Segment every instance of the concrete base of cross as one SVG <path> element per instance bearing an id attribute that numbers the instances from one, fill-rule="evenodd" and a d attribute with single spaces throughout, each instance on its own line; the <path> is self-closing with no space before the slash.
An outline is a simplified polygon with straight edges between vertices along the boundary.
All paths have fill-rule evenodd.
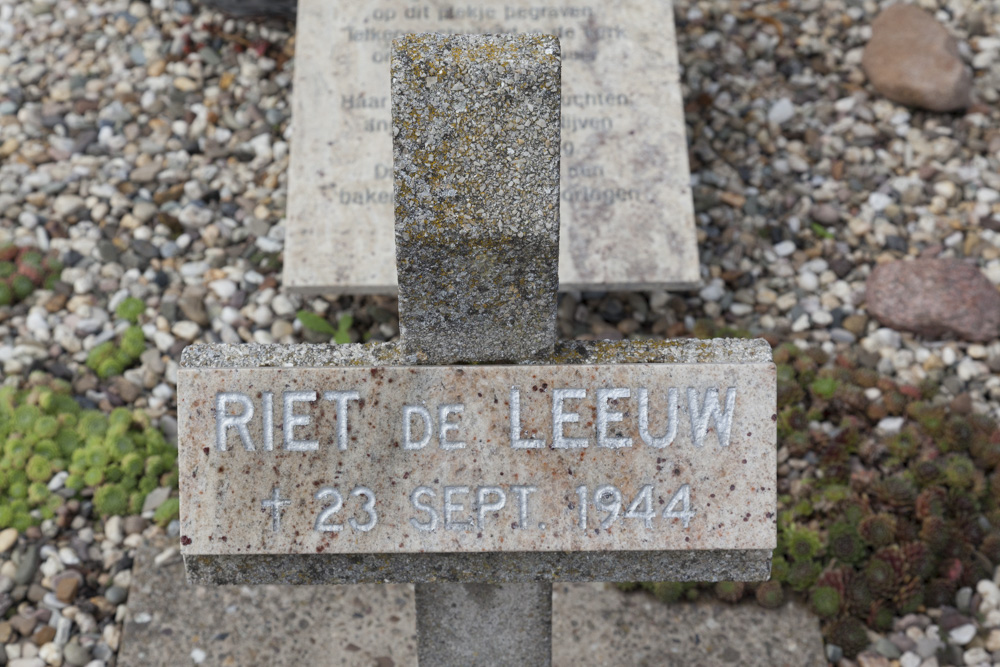
<path id="1" fill-rule="evenodd" d="M 528 583 L 524 584 L 420 584 L 415 587 L 419 660 L 421 664 L 445 667 L 550 665 L 552 657 L 552 583 Z"/>

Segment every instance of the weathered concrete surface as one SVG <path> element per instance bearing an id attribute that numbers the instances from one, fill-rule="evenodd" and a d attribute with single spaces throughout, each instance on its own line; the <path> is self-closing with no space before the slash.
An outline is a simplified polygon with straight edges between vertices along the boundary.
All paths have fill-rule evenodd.
<path id="1" fill-rule="evenodd" d="M 267 664 L 276 667 L 347 665 L 362 667 L 409 667 L 417 663 L 416 612 L 412 585 L 355 586 L 258 586 L 206 587 L 185 583 L 183 566 L 177 561 L 160 568 L 152 563 L 162 546 L 138 549 L 118 665 L 160 667 L 192 664 L 191 653 L 196 649 L 206 652 L 202 667 Z M 749 602 L 738 606 L 718 603 L 664 605 L 645 593 L 624 593 L 603 584 L 556 584 L 552 601 L 552 657 L 556 666 L 622 665 L 806 667 L 825 665 L 818 621 L 807 610 L 791 605 L 769 612 Z M 475 635 L 487 634 L 489 629 L 478 628 Z"/>
<path id="2" fill-rule="evenodd" d="M 562 667 L 610 665 L 689 667 L 825 667 L 824 647 L 817 618 L 805 608 L 791 602 L 778 610 L 765 610 L 751 601 L 735 605 L 713 601 L 665 605 L 646 593 L 623 593 L 609 585 L 593 584 L 558 584 L 553 586 L 553 664 Z"/>
<path id="3" fill-rule="evenodd" d="M 391 40 L 404 33 L 441 32 L 459 33 L 536 32 L 559 35 L 563 54 L 560 276 L 561 289 L 684 289 L 699 283 L 699 266 L 672 7 L 670 2 L 579 0 L 508 0 L 499 5 L 482 4 L 483 13 L 465 12 L 465 5 L 444 0 L 416 3 L 406 0 L 299 1 L 287 222 L 283 285 L 301 292 L 392 293 L 396 288 L 393 211 L 389 52 Z"/>
<path id="4" fill-rule="evenodd" d="M 542 35 L 457 35 L 422 34 L 406 36 L 392 44 L 393 159 L 395 183 L 395 232 L 402 345 L 423 363 L 514 362 L 553 352 L 558 276 L 559 211 L 560 60 L 558 39 Z"/>
<path id="5" fill-rule="evenodd" d="M 184 351 L 180 381 L 182 531 L 191 574 L 196 580 L 307 583 L 350 581 L 474 581 L 730 579 L 757 580 L 767 577 L 774 540 L 774 442 L 773 414 L 761 408 L 773 404 L 774 380 L 769 347 L 764 341 L 681 341 L 561 346 L 552 360 L 567 365 L 559 369 L 540 366 L 401 369 L 392 365 L 360 371 L 348 366 L 393 358 L 390 346 L 195 347 Z M 601 384 L 631 386 L 642 376 L 667 359 L 703 363 L 692 366 L 663 364 L 664 377 L 699 377 L 694 399 L 702 409 L 709 384 L 719 388 L 723 405 L 730 386 L 736 386 L 730 447 L 721 447 L 712 422 L 701 449 L 691 444 L 691 407 L 685 386 L 679 401 L 676 442 L 660 451 L 647 445 L 610 449 L 592 446 L 572 452 L 550 448 L 511 451 L 508 392 L 518 374 L 529 372 L 553 388 L 559 384 L 546 373 L 587 373 L 577 362 L 613 364 L 600 367 Z M 410 495 L 418 485 L 432 487 L 440 504 L 444 485 L 475 486 L 521 484 L 518 474 L 538 488 L 537 499 L 560 487 L 544 507 L 559 508 L 536 521 L 564 527 L 565 536 L 537 525 L 522 531 L 518 511 L 491 530 L 418 530 L 408 519 L 426 524 L 430 515 L 414 513 Z M 361 411 L 377 415 L 379 400 L 395 406 L 406 396 L 374 385 L 410 374 L 432 384 L 443 402 L 469 401 L 469 431 L 459 430 L 469 449 L 447 451 L 430 445 L 416 452 L 399 448 L 401 424 L 391 419 L 381 432 Z M 324 441 L 315 451 L 285 451 L 280 427 L 281 393 L 287 388 L 318 391 L 358 390 L 358 400 L 346 406 L 359 412 L 358 431 L 349 431 L 347 452 L 337 449 L 336 403 L 327 400 L 311 425 L 325 424 L 322 434 L 306 425 L 296 426 L 293 439 Z M 613 484 L 623 490 L 622 514 L 648 477 L 655 485 L 660 476 L 669 493 L 656 491 L 653 503 L 666 531 L 647 531 L 642 520 L 620 518 L 601 529 L 593 497 L 586 532 L 573 530 L 577 484 L 586 484 L 591 494 L 599 484 Z M 245 451 L 239 437 L 227 433 L 227 451 L 219 451 L 215 441 L 215 395 L 252 384 L 257 392 L 271 391 L 275 407 L 273 451 L 263 449 L 262 416 L 246 425 L 255 451 Z M 361 485 L 374 491 L 382 527 L 396 525 L 388 530 L 321 532 L 311 530 L 330 498 L 311 497 L 324 486 L 336 486 L 349 504 L 334 520 L 343 525 L 350 511 L 357 522 L 367 523 L 369 515 L 359 507 L 366 496 L 347 494 Z M 689 530 L 661 518 L 678 482 L 691 484 L 693 518 Z M 533 406 L 524 401 L 523 422 L 537 421 L 536 434 L 521 430 L 521 439 L 543 438 L 551 446 L 554 430 L 544 424 L 551 411 L 536 400 Z M 621 438 L 643 439 L 635 430 L 637 406 L 621 406 Z M 580 410 L 582 422 L 564 424 L 564 435 L 583 438 L 572 428 L 594 428 L 595 406 Z M 263 504 L 277 487 L 284 506 L 279 517 L 288 531 L 274 531 L 275 512 Z M 485 429 L 475 429 L 474 403 L 481 400 L 496 413 Z M 335 380 L 353 373 L 373 383 L 368 388 Z M 650 412 L 650 435 L 667 430 L 660 418 Z M 460 376 L 473 384 L 447 395 Z M 552 480 L 534 479 L 551 464 Z M 697 522 L 718 515 L 714 529 Z M 310 404 L 298 403 L 292 412 L 305 414 Z M 291 363 L 325 368 L 275 368 Z M 735 508 L 717 499 L 728 497 L 740 506 Z M 505 461 L 489 468 L 489 456 Z M 595 383 L 577 375 L 581 387 Z M 428 463 L 412 466 L 413 455 Z M 466 453 L 474 458 L 454 467 Z M 263 407 L 263 393 L 252 400 Z M 503 482 L 502 471 L 516 478 Z M 250 370 L 258 363 L 270 370 Z"/>
<path id="6" fill-rule="evenodd" d="M 605 364 L 601 365 L 254 369 L 180 369 L 177 419 L 184 434 L 206 434 L 184 443 L 180 456 L 185 552 L 201 554 L 374 553 L 701 550 L 768 549 L 775 548 L 775 375 L 771 364 Z M 686 492 L 693 515 L 679 518 L 689 503 L 672 499 Z M 343 509 L 320 516 L 340 495 Z M 219 412 L 219 396 L 232 396 Z M 294 419 L 303 422 L 292 430 L 284 426 Z M 627 516 L 630 503 L 640 518 Z M 597 489 L 612 485 L 599 499 Z M 270 505 L 275 492 L 281 507 Z M 304 398 L 289 405 L 293 394 Z"/>
<path id="7" fill-rule="evenodd" d="M 305 586 L 201 586 L 185 582 L 184 569 L 179 557 L 159 567 L 153 559 L 168 546 L 177 546 L 176 540 L 159 540 L 138 549 L 127 606 L 128 610 L 118 666 L 169 667 L 198 664 L 207 667 L 271 666 L 276 667 L 376 665 L 380 667 L 416 665 L 417 637 L 412 585 Z"/>
<path id="8" fill-rule="evenodd" d="M 419 640 L 418 655 L 421 664 L 445 667 L 499 667 L 550 664 L 552 637 L 552 585 L 530 583 L 500 585 L 478 584 L 431 584 L 417 585 L 415 598 Z"/>

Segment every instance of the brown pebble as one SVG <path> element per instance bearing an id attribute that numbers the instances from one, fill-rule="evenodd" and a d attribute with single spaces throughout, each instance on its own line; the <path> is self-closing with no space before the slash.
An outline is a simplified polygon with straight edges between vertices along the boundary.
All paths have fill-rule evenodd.
<path id="1" fill-rule="evenodd" d="M 26 596 L 29 602 L 35 603 L 40 602 L 48 591 L 42 586 L 38 584 L 30 584 Z"/>
<path id="2" fill-rule="evenodd" d="M 972 400 L 971 396 L 968 392 L 964 392 L 956 396 L 951 402 L 950 407 L 953 413 L 966 415 L 971 413 L 972 409 Z"/>
<path id="3" fill-rule="evenodd" d="M 37 526 L 29 526 L 24 533 L 25 537 L 30 541 L 36 541 L 40 540 L 42 536 L 41 529 Z"/>
<path id="4" fill-rule="evenodd" d="M 34 618 L 29 618 L 18 614 L 10 619 L 10 626 L 23 637 L 29 637 L 34 630 L 37 624 L 37 620 Z"/>
<path id="5" fill-rule="evenodd" d="M 64 577 L 58 581 L 55 592 L 57 599 L 66 603 L 70 603 L 74 601 L 80 584 L 79 580 L 74 577 Z"/>
<path id="6" fill-rule="evenodd" d="M 147 522 L 144 518 L 138 515 L 133 515 L 125 518 L 123 522 L 123 528 L 126 535 L 130 535 L 140 533 L 146 528 Z"/>
<path id="7" fill-rule="evenodd" d="M 11 639 L 13 635 L 13 629 L 10 623 L 6 622 L 0 622 L 0 644 L 7 644 Z"/>
<path id="8" fill-rule="evenodd" d="M 867 317 L 855 314 L 845 317 L 842 324 L 843 328 L 849 331 L 856 336 L 863 336 L 865 333 L 867 325 Z"/>
<path id="9" fill-rule="evenodd" d="M 31 638 L 31 641 L 38 646 L 41 646 L 52 641 L 56 634 L 56 629 L 51 626 L 44 626 L 37 631 Z"/>

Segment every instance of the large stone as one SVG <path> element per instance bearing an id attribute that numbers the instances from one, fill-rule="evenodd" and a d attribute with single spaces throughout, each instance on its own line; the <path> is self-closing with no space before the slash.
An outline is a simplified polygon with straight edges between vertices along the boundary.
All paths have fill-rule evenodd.
<path id="1" fill-rule="evenodd" d="M 555 341 L 556 300 L 558 285 L 560 88 L 560 55 L 558 39 L 549 36 L 420 34 L 408 36 L 392 44 L 392 98 L 397 260 L 401 340 L 423 363 L 516 362 L 552 352 Z"/>
<path id="2" fill-rule="evenodd" d="M 912 261 L 898 261 L 880 265 L 870 274 L 867 283 L 867 311 L 884 325 L 895 329 L 913 332 L 928 338 L 938 338 L 950 335 L 972 341 L 991 341 L 1000 334 L 1000 293 L 976 266 L 954 259 L 920 259 Z"/>
<path id="3" fill-rule="evenodd" d="M 893 101 L 934 111 L 944 112 L 962 109 L 971 104 L 972 72 L 961 59 L 955 38 L 927 12 L 913 5 L 896 4 L 883 11 L 872 24 L 872 36 L 863 53 L 862 64 L 873 86 L 881 93 Z"/>
<path id="4" fill-rule="evenodd" d="M 396 286 L 394 236 L 389 56 L 391 40 L 402 34 L 438 31 L 444 33 L 545 33 L 559 36 L 563 58 L 562 91 L 560 289 L 688 289 L 699 283 L 698 257 L 672 8 L 670 2 L 579 0 L 511 0 L 494 6 L 436 0 L 418 3 L 407 0 L 300 0 L 293 102 L 294 133 L 289 169 L 288 211 L 283 285 L 298 292 L 394 293 Z"/>

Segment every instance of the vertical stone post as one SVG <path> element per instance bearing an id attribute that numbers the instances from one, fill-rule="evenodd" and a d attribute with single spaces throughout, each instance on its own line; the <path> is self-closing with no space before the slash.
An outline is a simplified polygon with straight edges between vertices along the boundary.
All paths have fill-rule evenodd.
<path id="1" fill-rule="evenodd" d="M 560 58 L 558 39 L 540 35 L 421 35 L 406 36 L 392 45 L 392 95 L 396 241 L 401 339 L 405 350 L 416 354 L 423 363 L 444 364 L 524 361 L 553 351 L 556 337 L 559 219 Z"/>
<path id="2" fill-rule="evenodd" d="M 519 362 L 553 353 L 556 337 L 559 219 L 560 57 L 558 39 L 540 35 L 410 35 L 392 43 L 392 97 L 396 240 L 401 338 L 404 351 L 426 364 Z M 551 663 L 551 584 L 416 584 L 419 660 L 424 665 L 547 665 Z"/>

